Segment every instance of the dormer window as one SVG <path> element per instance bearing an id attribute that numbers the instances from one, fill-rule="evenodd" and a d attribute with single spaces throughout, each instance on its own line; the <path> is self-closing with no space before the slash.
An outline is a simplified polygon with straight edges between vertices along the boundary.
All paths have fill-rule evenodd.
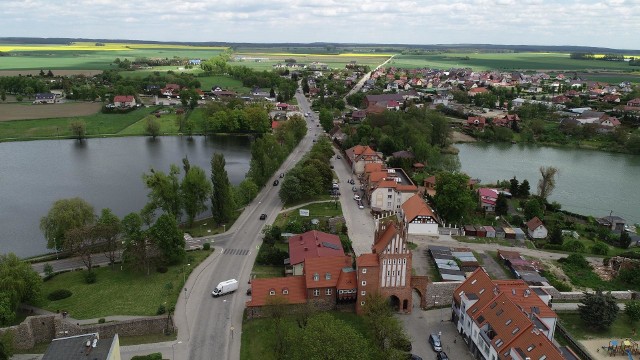
<path id="1" fill-rule="evenodd" d="M 274 290 L 273 288 L 269 290 L 269 295 L 273 296 L 274 295 L 276 294 L 275 288 Z"/>
<path id="2" fill-rule="evenodd" d="M 325 280 L 330 280 L 331 278 L 331 273 L 327 272 L 325 275 Z"/>
<path id="3" fill-rule="evenodd" d="M 318 273 L 314 273 L 313 278 L 314 281 L 319 281 L 319 275 Z"/>
<path id="4" fill-rule="evenodd" d="M 288 292 L 289 294 L 288 288 L 284 288 L 282 291 L 283 296 L 284 295 L 288 295 Z"/>

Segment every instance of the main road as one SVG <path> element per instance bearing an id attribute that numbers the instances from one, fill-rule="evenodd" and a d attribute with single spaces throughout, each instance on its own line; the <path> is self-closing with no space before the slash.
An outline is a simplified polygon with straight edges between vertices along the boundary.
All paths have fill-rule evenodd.
<path id="1" fill-rule="evenodd" d="M 171 357 L 177 359 L 239 359 L 243 312 L 249 296 L 245 294 L 249 284 L 250 273 L 261 241 L 261 231 L 266 224 L 271 224 L 283 206 L 278 195 L 279 186 L 272 186 L 273 181 L 282 173 L 293 167 L 311 148 L 315 139 L 323 134 L 323 130 L 315 125 L 319 123 L 306 98 L 300 93 L 295 93 L 301 112 L 311 114 L 306 118 L 309 130 L 306 136 L 292 152 L 272 178 L 226 233 L 214 239 L 215 252 L 192 272 L 177 302 L 174 317 L 175 324 L 178 328 L 178 338 L 171 348 Z M 232 278 L 239 280 L 240 287 L 237 292 L 217 298 L 211 296 L 212 289 L 220 282 Z M 259 220 L 262 213 L 267 214 L 267 221 Z"/>

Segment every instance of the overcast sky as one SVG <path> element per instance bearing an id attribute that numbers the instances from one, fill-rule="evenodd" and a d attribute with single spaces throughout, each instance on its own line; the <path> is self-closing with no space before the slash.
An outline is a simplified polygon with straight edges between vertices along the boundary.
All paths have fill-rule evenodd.
<path id="1" fill-rule="evenodd" d="M 65 37 L 175 41 L 267 42 L 327 42 L 437 44 L 478 43 L 540 45 L 577 45 L 632 49 L 640 49 L 640 0 L 354 0 L 113 0 L 0 0 L 0 36 L 37 37 Z"/>

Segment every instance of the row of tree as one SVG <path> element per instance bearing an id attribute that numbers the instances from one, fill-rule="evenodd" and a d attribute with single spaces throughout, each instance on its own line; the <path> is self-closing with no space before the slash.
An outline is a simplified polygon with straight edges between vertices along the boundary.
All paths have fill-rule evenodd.
<path id="1" fill-rule="evenodd" d="M 287 173 L 281 185 L 279 193 L 280 197 L 284 203 L 292 203 L 312 199 L 320 195 L 326 194 L 331 187 L 333 176 L 329 161 L 333 154 L 333 148 L 331 142 L 325 137 L 321 137 L 314 145 L 309 153 L 291 169 Z"/>

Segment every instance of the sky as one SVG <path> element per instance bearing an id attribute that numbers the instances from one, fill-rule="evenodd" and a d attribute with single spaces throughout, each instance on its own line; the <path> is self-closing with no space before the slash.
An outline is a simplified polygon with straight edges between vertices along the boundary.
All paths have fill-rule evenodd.
<path id="1" fill-rule="evenodd" d="M 210 41 L 223 42 L 277 43 L 288 42 L 307 43 L 314 42 L 413 44 L 458 44 L 563 45 L 593 46 L 623 49 L 640 49 L 640 0 L 370 0 L 133 0 L 0 0 L 0 37 L 49 37 L 204 42 Z"/>

